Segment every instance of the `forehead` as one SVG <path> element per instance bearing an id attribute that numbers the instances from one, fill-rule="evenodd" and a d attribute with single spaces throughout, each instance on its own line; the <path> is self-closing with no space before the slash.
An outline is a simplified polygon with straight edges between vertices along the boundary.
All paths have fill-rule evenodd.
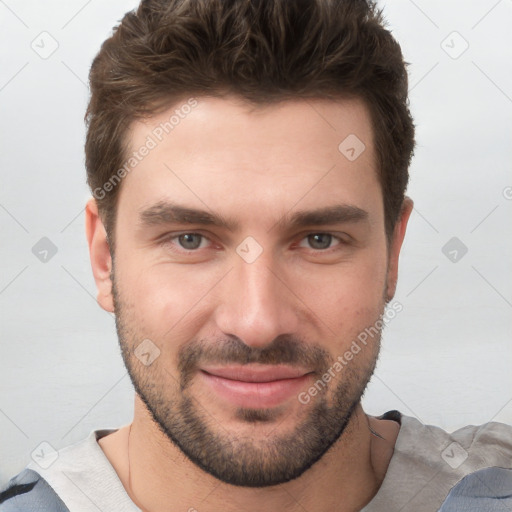
<path id="1" fill-rule="evenodd" d="M 127 134 L 127 141 L 131 150 L 136 150 L 146 143 L 147 137 L 153 138 L 158 146 L 175 147 L 183 152 L 200 150 L 204 154 L 217 151 L 228 143 L 232 150 L 242 148 L 249 157 L 258 152 L 267 144 L 267 150 L 275 149 L 283 157 L 293 158 L 294 153 L 312 154 L 315 148 L 329 147 L 329 153 L 338 156 L 338 143 L 351 135 L 356 137 L 367 147 L 366 157 L 373 155 L 373 133 L 369 112 L 363 100 L 355 98 L 334 100 L 320 99 L 297 99 L 262 105 L 252 104 L 234 95 L 223 98 L 211 97 L 185 98 L 162 112 L 147 119 L 132 122 Z M 303 142 L 309 143 L 304 147 Z"/>
<path id="2" fill-rule="evenodd" d="M 161 200 L 169 200 L 204 209 L 224 209 L 226 214 L 258 211 L 262 221 L 264 216 L 280 216 L 300 203 L 302 208 L 340 202 L 360 207 L 379 209 L 380 203 L 373 134 L 369 112 L 364 103 L 358 99 L 330 100 L 308 99 L 288 101 L 262 106 L 255 106 L 235 97 L 221 98 L 200 97 L 195 99 L 188 98 L 153 117 L 132 124 L 127 135 L 129 150 L 126 162 L 133 164 L 124 179 L 118 207 L 137 211 Z"/>

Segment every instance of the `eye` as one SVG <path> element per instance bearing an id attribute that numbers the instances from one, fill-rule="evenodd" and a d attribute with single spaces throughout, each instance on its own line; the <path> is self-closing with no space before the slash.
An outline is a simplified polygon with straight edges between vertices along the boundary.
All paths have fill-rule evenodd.
<path id="1" fill-rule="evenodd" d="M 178 236 L 178 241 L 182 247 L 188 250 L 193 250 L 199 248 L 201 244 L 202 239 L 205 238 L 201 235 L 196 233 L 189 233 Z"/>
<path id="2" fill-rule="evenodd" d="M 172 245 L 178 244 L 181 248 L 190 251 L 194 251 L 200 248 L 204 248 L 207 243 L 207 240 L 205 236 L 200 233 L 184 233 L 167 238 L 164 242 L 165 245 L 171 244 Z"/>
<path id="3" fill-rule="evenodd" d="M 312 233 L 305 237 L 299 244 L 300 247 L 304 247 L 303 242 L 306 241 L 310 247 L 316 250 L 326 250 L 331 248 L 331 242 L 335 241 L 339 242 L 335 245 L 339 245 L 342 241 L 337 237 L 333 236 L 332 234 L 326 233 Z"/>

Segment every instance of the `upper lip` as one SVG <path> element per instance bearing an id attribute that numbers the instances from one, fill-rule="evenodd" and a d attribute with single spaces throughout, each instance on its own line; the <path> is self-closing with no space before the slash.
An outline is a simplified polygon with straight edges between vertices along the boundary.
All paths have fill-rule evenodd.
<path id="1" fill-rule="evenodd" d="M 209 374 L 219 377 L 232 380 L 247 382 L 268 382 L 286 379 L 299 378 L 311 372 L 302 368 L 283 365 L 261 365 L 242 365 L 220 366 L 210 366 L 202 367 L 201 370 Z"/>

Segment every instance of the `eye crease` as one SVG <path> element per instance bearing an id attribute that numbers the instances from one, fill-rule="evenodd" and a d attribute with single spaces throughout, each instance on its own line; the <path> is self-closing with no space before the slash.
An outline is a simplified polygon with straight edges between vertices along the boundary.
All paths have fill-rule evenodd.
<path id="1" fill-rule="evenodd" d="M 296 247 L 307 247 L 303 244 L 308 244 L 311 249 L 321 252 L 343 244 L 343 242 L 341 238 L 330 233 L 324 232 L 315 232 L 302 237 Z M 183 250 L 194 251 L 204 247 L 203 242 L 211 241 L 206 236 L 200 233 L 188 232 L 164 238 L 162 242 L 165 246 L 176 241 Z M 337 242 L 332 246 L 333 242 Z"/>
<path id="2" fill-rule="evenodd" d="M 329 233 L 318 232 L 320 233 L 313 233 L 307 236 L 302 240 L 307 240 L 311 247 L 318 250 L 326 250 L 331 248 L 331 243 L 336 239 L 338 243 L 335 245 L 340 245 L 341 241 L 339 238 Z"/>

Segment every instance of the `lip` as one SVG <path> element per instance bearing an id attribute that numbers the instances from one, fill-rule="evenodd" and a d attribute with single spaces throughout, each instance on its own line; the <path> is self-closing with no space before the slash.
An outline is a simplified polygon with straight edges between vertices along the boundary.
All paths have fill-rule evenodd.
<path id="1" fill-rule="evenodd" d="M 253 408 L 270 408 L 281 404 L 292 397 L 296 397 L 300 391 L 311 377 L 311 372 L 306 369 L 281 365 L 236 365 L 238 366 L 212 367 L 214 366 L 201 368 L 200 374 L 206 384 L 212 391 L 223 399 L 238 407 Z"/>

